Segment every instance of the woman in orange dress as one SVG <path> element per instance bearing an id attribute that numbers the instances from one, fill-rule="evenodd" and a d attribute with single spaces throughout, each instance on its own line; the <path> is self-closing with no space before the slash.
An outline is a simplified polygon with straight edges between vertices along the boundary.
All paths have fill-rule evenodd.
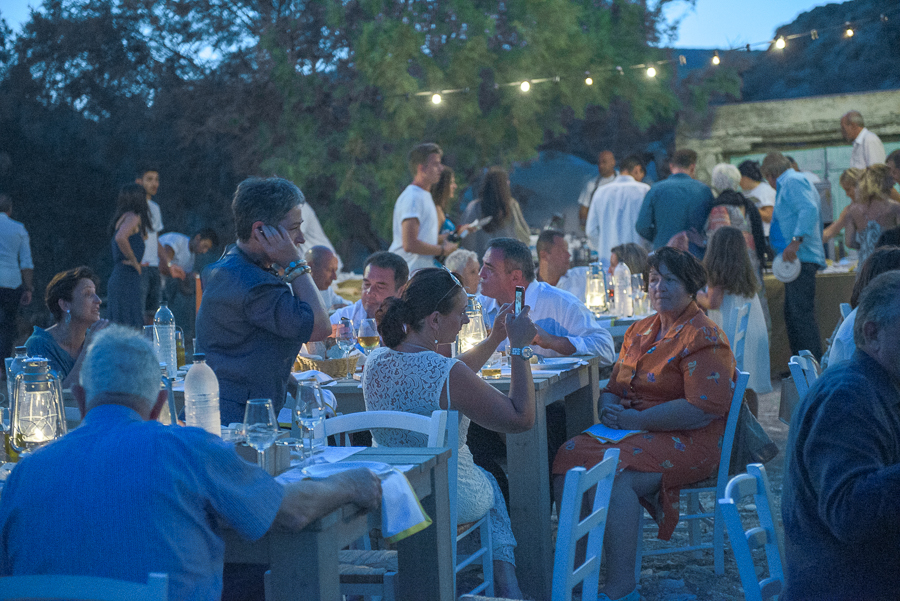
<path id="1" fill-rule="evenodd" d="M 607 447 L 620 448 L 620 461 L 612 492 L 605 537 L 607 580 L 599 600 L 638 601 L 634 571 L 642 503 L 660 524 L 659 538 L 669 540 L 678 520 L 680 486 L 705 479 L 716 472 L 720 457 L 720 444 L 732 395 L 735 361 L 726 338 L 696 304 L 695 295 L 707 282 L 703 266 L 690 254 L 674 248 L 662 247 L 650 255 L 649 295 L 656 314 L 632 325 L 626 333 L 623 346 L 606 389 L 601 393 L 600 421 L 611 428 L 647 431 L 629 437 L 617 444 L 604 444 L 585 433 L 565 442 L 556 455 L 553 468 L 555 490 L 561 495 L 566 470 L 580 466 L 590 468 L 601 460 Z"/>

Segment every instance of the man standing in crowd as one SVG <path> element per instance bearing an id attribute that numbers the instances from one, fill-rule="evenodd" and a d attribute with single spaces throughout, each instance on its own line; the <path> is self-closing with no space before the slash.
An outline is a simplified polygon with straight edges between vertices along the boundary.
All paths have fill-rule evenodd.
<path id="1" fill-rule="evenodd" d="M 570 293 L 584 303 L 585 299 L 587 271 L 587 267 L 570 267 L 571 257 L 563 231 L 548 229 L 541 232 L 538 238 L 536 245 L 539 261 L 537 280 L 543 282 Z"/>
<path id="2" fill-rule="evenodd" d="M 672 175 L 666 179 L 657 183 L 646 193 L 635 228 L 639 235 L 652 242 L 653 250 L 667 245 L 676 234 L 687 234 L 688 238 L 701 235 L 714 197 L 709 187 L 693 178 L 696 169 L 697 153 L 689 149 L 680 149 L 672 155 L 669 165 Z M 698 257 L 702 257 L 702 249 L 692 242 L 688 249 Z"/>
<path id="3" fill-rule="evenodd" d="M 223 424 L 243 421 L 246 401 L 253 398 L 272 398 L 276 413 L 284 406 L 291 367 L 304 342 L 322 340 L 332 332 L 328 316 L 307 264 L 303 259 L 298 247 L 303 241 L 301 207 L 305 197 L 295 184 L 280 178 L 247 178 L 237 187 L 232 204 L 237 241 L 219 260 L 203 270 L 204 293 L 196 321 L 198 347 L 218 377 L 220 392 L 220 411 Z M 283 269 L 283 275 L 274 269 L 275 265 Z"/>
<path id="4" fill-rule="evenodd" d="M 651 186 L 641 183 L 646 173 L 643 160 L 638 155 L 632 155 L 625 158 L 620 165 L 620 173 L 614 181 L 597 190 L 594 194 L 587 217 L 586 231 L 588 238 L 602 261 L 608 261 L 613 247 L 632 242 L 642 245 L 646 244 L 636 231 L 635 226 L 641 210 L 643 201 Z"/>
<path id="5" fill-rule="evenodd" d="M 196 293 L 194 264 L 197 255 L 203 255 L 219 244 L 219 237 L 213 228 L 203 228 L 191 237 L 177 232 L 169 232 L 159 236 L 159 248 L 160 274 L 165 277 L 163 295 L 169 304 L 178 325 L 183 329 L 186 342 L 194 337 L 194 327 L 196 311 Z"/>
<path id="6" fill-rule="evenodd" d="M 758 209 L 763 223 L 764 235 L 768 240 L 776 194 L 774 189 L 763 178 L 758 161 L 746 160 L 739 165 L 738 169 L 741 175 L 740 184 L 745 196 L 753 201 Z"/>
<path id="7" fill-rule="evenodd" d="M 0 502 L 0 576 L 54 574 L 103 577 L 144 583 L 152 572 L 168 574 L 168 598 L 195 601 L 219 600 L 223 592 L 224 543 L 219 529 L 226 524 L 251 541 L 263 536 L 272 527 L 295 530 L 347 503 L 376 510 L 381 499 L 380 481 L 367 469 L 355 469 L 321 480 L 303 480 L 282 486 L 261 469 L 237 456 L 233 445 L 198 428 L 165 426 L 155 421 L 166 402 L 165 391 L 160 391 L 157 356 L 140 334 L 115 324 L 97 335 L 88 348 L 73 394 L 84 419 L 81 427 L 21 460 L 5 484 Z"/>
<path id="8" fill-rule="evenodd" d="M 414 179 L 397 199 L 393 212 L 393 240 L 389 250 L 401 256 L 407 262 L 410 273 L 423 268 L 435 266 L 434 258 L 443 259 L 459 246 L 449 241 L 439 242 L 438 237 L 439 227 L 436 208 L 430 193 L 431 188 L 439 181 L 443 167 L 441 163 L 442 149 L 435 143 L 425 143 L 417 146 L 409 152 L 408 165 Z"/>
<path id="9" fill-rule="evenodd" d="M 332 288 L 332 283 L 337 279 L 338 263 L 338 258 L 328 247 L 319 245 L 309 248 L 305 254 L 305 258 L 311 269 L 311 274 L 325 306 L 327 310 L 341 308 L 348 305 L 347 301 L 338 295 Z"/>
<path id="10" fill-rule="evenodd" d="M 896 545 L 900 524 L 900 392 L 900 273 L 893 271 L 875 277 L 861 295 L 854 327 L 855 352 L 850 361 L 826 369 L 795 410 L 788 438 L 782 506 L 785 541 L 785 563 L 786 585 L 782 598 L 786 601 L 830 599 L 896 600 L 900 586 L 900 546 Z"/>
<path id="11" fill-rule="evenodd" d="M 841 132 L 845 140 L 852 143 L 852 149 L 849 167 L 863 169 L 872 165 L 885 163 L 885 151 L 884 146 L 879 137 L 865 127 L 862 115 L 857 111 L 851 111 L 842 116 L 840 123 Z"/>
<path id="12" fill-rule="evenodd" d="M 771 247 L 789 263 L 799 259 L 802 270 L 797 278 L 785 284 L 784 317 L 792 355 L 798 355 L 800 350 L 809 350 L 818 360 L 822 353 L 820 335 L 815 313 L 815 275 L 818 269 L 825 267 L 825 263 L 819 207 L 819 195 L 806 177 L 791 168 L 789 160 L 782 153 L 774 152 L 765 156 L 760 170 L 771 186 L 776 189 L 776 198 L 770 235 Z"/>
<path id="13" fill-rule="evenodd" d="M 146 324 L 151 324 L 162 299 L 161 288 L 161 279 L 159 269 L 159 257 L 161 250 L 159 246 L 158 237 L 164 226 L 162 220 L 160 206 L 152 199 L 158 191 L 159 185 L 159 175 L 157 167 L 148 167 L 141 170 L 139 177 L 135 181 L 144 188 L 149 208 L 151 222 L 148 228 L 144 254 L 141 260 L 141 274 L 142 296 L 144 304 L 144 320 Z"/>
<path id="14" fill-rule="evenodd" d="M 374 318 L 382 303 L 388 298 L 397 296 L 400 289 L 407 281 L 409 276 L 409 271 L 406 261 L 398 255 L 388 251 L 379 251 L 369 256 L 366 261 L 364 270 L 361 299 L 352 305 L 340 309 L 332 314 L 330 319 L 332 324 L 338 324 L 343 316 L 349 318 L 354 325 L 358 326 L 361 321 L 367 318 Z"/>
<path id="15" fill-rule="evenodd" d="M 12 198 L 5 194 L 0 194 L 0 351 L 3 359 L 11 356 L 17 333 L 17 319 L 19 307 L 28 305 L 32 302 L 33 288 L 33 266 L 28 233 L 21 223 L 11 219 L 12 207 Z"/>
<path id="16" fill-rule="evenodd" d="M 582 227 L 585 228 L 592 200 L 597 190 L 604 186 L 613 182 L 616 177 L 616 160 L 614 154 L 608 150 L 603 150 L 598 155 L 597 162 L 599 174 L 596 178 L 590 179 L 585 185 L 578 200 L 579 206 L 579 219 Z"/>

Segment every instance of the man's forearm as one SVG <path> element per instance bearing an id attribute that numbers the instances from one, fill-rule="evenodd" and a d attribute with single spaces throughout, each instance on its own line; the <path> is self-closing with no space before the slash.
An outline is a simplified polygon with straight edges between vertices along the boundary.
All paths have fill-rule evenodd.
<path id="1" fill-rule="evenodd" d="M 23 284 L 23 288 L 28 291 L 33 291 L 33 269 L 22 269 L 21 272 L 22 280 Z"/>

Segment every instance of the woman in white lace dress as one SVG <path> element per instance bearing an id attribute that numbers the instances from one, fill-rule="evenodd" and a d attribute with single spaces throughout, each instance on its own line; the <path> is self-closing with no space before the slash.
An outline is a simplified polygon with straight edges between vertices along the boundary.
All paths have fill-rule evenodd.
<path id="1" fill-rule="evenodd" d="M 849 220 L 846 226 L 846 238 L 849 246 L 858 250 L 858 264 L 861 265 L 874 249 L 882 232 L 900 225 L 900 204 L 890 198 L 889 194 L 894 182 L 886 165 L 876 164 L 865 168 L 857 184 L 855 202 L 848 207 Z"/>
<path id="2" fill-rule="evenodd" d="M 437 345 L 454 342 L 462 325 L 469 321 L 466 315 L 467 295 L 461 284 L 445 269 L 431 268 L 418 271 L 403 288 L 399 297 L 386 300 L 376 316 L 385 347 L 374 350 L 368 358 L 362 381 L 367 410 L 399 410 L 426 415 L 439 408 L 460 411 L 457 501 L 459 523 L 475 521 L 490 511 L 496 593 L 501 597 L 521 598 L 515 572 L 513 551 L 516 546 L 504 500 L 494 477 L 474 464 L 465 440 L 470 420 L 495 431 L 509 433 L 522 432 L 532 428 L 535 416 L 535 397 L 529 361 L 512 356 L 509 397 L 482 381 L 476 372 L 508 335 L 511 348 L 520 348 L 530 343 L 537 332 L 526 307 L 518 316 L 512 315 L 509 304 L 503 307 L 487 340 L 456 358 L 446 358 L 436 352 Z M 388 446 L 425 446 L 424 437 L 392 430 L 377 430 L 372 433 L 378 444 Z"/>

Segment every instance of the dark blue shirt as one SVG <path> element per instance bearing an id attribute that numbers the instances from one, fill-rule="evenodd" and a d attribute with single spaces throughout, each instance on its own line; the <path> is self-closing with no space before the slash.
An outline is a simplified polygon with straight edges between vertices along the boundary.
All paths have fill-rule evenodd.
<path id="1" fill-rule="evenodd" d="M 635 228 L 638 234 L 651 241 L 654 249 L 665 246 L 674 235 L 683 231 L 693 229 L 702 234 L 709 209 L 714 199 L 712 192 L 708 186 L 686 174 L 679 173 L 653 185 L 644 198 Z"/>
<path id="2" fill-rule="evenodd" d="M 782 513 L 785 535 L 785 570 L 787 585 L 782 601 L 873 600 L 900 598 L 900 406 L 900 392 L 886 370 L 866 353 L 857 350 L 850 361 L 831 367 L 825 371 L 797 408 L 791 421 L 782 502 Z"/>
<path id="3" fill-rule="evenodd" d="M 276 412 L 284 405 L 291 368 L 300 348 L 311 336 L 314 323 L 313 311 L 308 304 L 294 297 L 292 290 L 275 275 L 252 261 L 234 245 L 219 260 L 203 270 L 203 297 L 196 321 L 197 343 L 219 380 L 221 400 L 244 404 L 251 398 L 271 398 Z"/>
<path id="4" fill-rule="evenodd" d="M 232 445 L 198 428 L 166 426 L 154 421 L 145 421 L 130 407 L 104 403 L 91 409 L 80 427 L 20 461 L 9 476 L 0 499 L 0 575 L 29 575 L 48 574 L 97 576 L 145 583 L 151 571 L 169 574 L 169 599 L 188 601 L 217 601 L 221 596 L 225 546 L 219 532 L 225 523 L 250 540 L 263 536 L 273 522 L 285 493 L 282 486 L 261 469 L 239 458 Z"/>

